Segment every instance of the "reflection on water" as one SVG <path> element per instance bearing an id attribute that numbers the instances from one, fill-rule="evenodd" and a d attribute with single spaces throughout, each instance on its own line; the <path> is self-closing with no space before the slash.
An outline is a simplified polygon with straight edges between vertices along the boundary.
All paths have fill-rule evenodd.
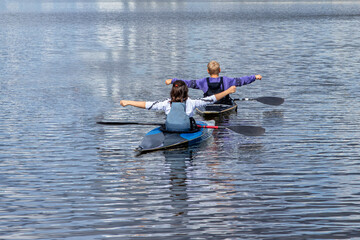
<path id="1" fill-rule="evenodd" d="M 173 207 L 175 216 L 182 216 L 182 219 L 189 216 L 187 216 L 187 212 L 189 208 L 188 200 L 187 187 L 188 182 L 187 175 L 188 167 L 191 168 L 192 164 L 192 154 L 193 150 L 185 149 L 181 150 L 164 151 L 165 162 L 169 169 L 169 176 L 170 184 L 169 188 L 170 192 L 171 206 Z M 185 228 L 188 222 L 182 223 Z"/>
<path id="2" fill-rule="evenodd" d="M 268 126 L 282 126 L 284 123 L 284 114 L 285 116 L 284 110 L 273 109 L 275 110 L 268 111 L 264 111 L 263 114 L 263 124 L 265 127 Z"/>
<path id="3" fill-rule="evenodd" d="M 359 3 L 352 1 L 275 2 L 173 1 L 36 1 L 2 0 L 0 4 L 0 190 L 2 207 L 0 211 L 0 239 L 219 239 L 350 239 L 359 236 L 359 170 L 360 112 L 358 74 L 360 67 Z M 215 118 L 217 126 L 247 125 L 262 126 L 267 130 L 263 136 L 248 137 L 226 129 L 213 131 L 212 139 L 196 147 L 149 153 L 139 156 L 133 151 L 152 126 L 105 126 L 96 124 L 97 120 L 164 122 L 165 114 L 136 108 L 122 108 L 118 102 L 122 99 L 157 101 L 169 97 L 170 86 L 164 84 L 165 79 L 175 77 L 189 79 L 207 77 L 206 63 L 214 59 L 220 62 L 223 75 L 233 77 L 260 73 L 264 79 L 238 88 L 233 98 L 271 96 L 286 98 L 284 104 L 274 107 L 254 101 L 239 102 L 237 112 Z M 190 97 L 195 98 L 203 96 L 199 90 L 190 89 Z"/>

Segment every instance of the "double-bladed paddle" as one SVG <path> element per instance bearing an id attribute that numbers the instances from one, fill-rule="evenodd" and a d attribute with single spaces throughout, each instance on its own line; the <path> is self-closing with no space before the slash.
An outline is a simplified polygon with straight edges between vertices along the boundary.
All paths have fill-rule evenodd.
<path id="1" fill-rule="evenodd" d="M 224 129 L 228 129 L 233 131 L 239 134 L 242 134 L 248 136 L 259 136 L 264 134 L 265 133 L 265 129 L 261 127 L 255 126 L 245 126 L 241 125 L 229 126 L 213 126 L 205 125 L 207 126 L 197 125 L 199 128 Z M 109 125 L 158 125 L 163 125 L 159 123 L 151 123 L 131 122 L 107 122 L 99 121 L 98 124 Z"/>
<path id="2" fill-rule="evenodd" d="M 237 101 L 256 101 L 260 102 L 264 104 L 277 106 L 282 104 L 284 102 L 284 98 L 276 97 L 260 97 L 256 98 L 236 98 L 232 100 Z"/>
<path id="3" fill-rule="evenodd" d="M 265 129 L 261 127 L 255 126 L 246 126 L 242 125 L 228 126 L 213 126 L 205 125 L 207 126 L 196 125 L 200 128 L 204 128 L 219 129 L 229 129 L 237 133 L 242 134 L 248 136 L 259 136 L 264 134 L 265 133 Z"/>
<path id="4" fill-rule="evenodd" d="M 109 121 L 111 122 L 98 121 L 97 124 L 108 125 L 154 125 L 158 126 L 163 124 L 161 123 L 152 123 L 136 122 L 113 122 Z"/>

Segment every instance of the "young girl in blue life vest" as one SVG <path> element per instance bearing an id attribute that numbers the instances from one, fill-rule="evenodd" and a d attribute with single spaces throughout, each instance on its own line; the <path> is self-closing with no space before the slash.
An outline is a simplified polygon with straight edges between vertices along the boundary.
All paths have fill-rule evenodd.
<path id="1" fill-rule="evenodd" d="M 215 61 L 210 61 L 207 66 L 207 70 L 210 76 L 210 77 L 203 78 L 195 80 L 182 80 L 190 88 L 199 89 L 203 91 L 204 97 L 212 95 L 223 91 L 227 89 L 232 86 L 241 86 L 249 84 L 257 80 L 261 80 L 263 76 L 259 75 L 244 76 L 237 78 L 232 78 L 224 76 L 222 77 L 218 77 L 221 71 L 220 64 Z M 227 96 L 214 103 L 221 104 L 225 104 L 232 105 L 233 101 L 228 94 Z M 168 79 L 164 82 L 168 85 L 178 80 L 182 79 L 174 78 L 172 79 Z"/>
<path id="2" fill-rule="evenodd" d="M 236 92 L 236 87 L 232 86 L 226 90 L 220 93 L 199 99 L 190 99 L 188 96 L 188 87 L 182 80 L 178 80 L 174 82 L 170 94 L 170 99 L 161 102 L 157 101 L 153 102 L 122 100 L 120 102 L 121 105 L 125 107 L 125 106 L 129 105 L 150 110 L 160 110 L 164 111 L 167 115 L 165 125 L 167 131 L 181 132 L 186 131 L 192 130 L 191 119 L 194 113 L 195 108 L 214 103 L 229 94 Z"/>

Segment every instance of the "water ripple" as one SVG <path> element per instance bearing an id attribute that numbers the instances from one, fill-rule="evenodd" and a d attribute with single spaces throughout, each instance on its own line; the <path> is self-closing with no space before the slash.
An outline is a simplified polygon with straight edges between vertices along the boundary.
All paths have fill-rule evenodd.
<path id="1" fill-rule="evenodd" d="M 89 2 L 51 1 L 39 4 L 36 0 L 25 4 L 15 1 L 0 3 L 0 55 L 2 59 L 0 89 L 0 239 L 271 239 L 351 239 L 359 236 L 360 222 L 359 126 L 360 115 L 358 74 L 359 64 L 359 8 L 356 2 L 338 3 L 244 3 L 240 2 L 184 1 Z M 134 150 L 152 126 L 106 126 L 95 124 L 98 120 L 163 122 L 165 114 L 118 105 L 121 99 L 157 100 L 168 98 L 170 87 L 164 84 L 164 80 L 171 77 L 190 79 L 206 76 L 206 63 L 213 58 L 220 61 L 223 75 L 235 77 L 257 73 L 263 75 L 263 80 L 239 88 L 235 97 L 277 96 L 286 98 L 283 105 L 275 107 L 255 102 L 241 102 L 237 113 L 215 119 L 217 125 L 253 125 L 266 127 L 265 136 L 247 137 L 228 130 L 214 130 L 211 138 L 198 146 L 137 156 Z M 203 96 L 198 90 L 190 89 L 190 96 L 194 98 Z"/>

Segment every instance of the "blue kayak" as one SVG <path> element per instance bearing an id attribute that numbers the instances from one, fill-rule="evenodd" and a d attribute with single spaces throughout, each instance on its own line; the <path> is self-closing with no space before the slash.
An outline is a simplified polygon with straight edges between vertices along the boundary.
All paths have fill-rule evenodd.
<path id="1" fill-rule="evenodd" d="M 190 132 L 173 132 L 163 131 L 161 127 L 156 127 L 145 135 L 140 145 L 135 150 L 141 153 L 139 154 L 153 151 L 162 150 L 181 147 L 190 146 L 204 141 L 211 136 L 212 129 L 200 128 L 194 131 Z M 206 126 L 209 124 L 202 121 L 196 121 L 197 125 Z"/>

